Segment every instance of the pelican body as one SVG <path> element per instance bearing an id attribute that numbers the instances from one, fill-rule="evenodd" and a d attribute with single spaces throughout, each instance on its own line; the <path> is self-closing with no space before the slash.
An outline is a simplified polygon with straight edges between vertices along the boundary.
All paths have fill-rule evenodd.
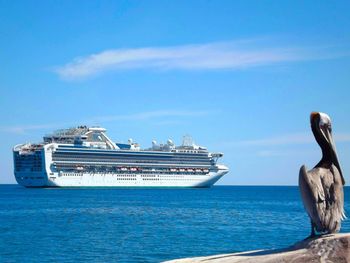
<path id="1" fill-rule="evenodd" d="M 299 186 L 304 206 L 311 220 L 311 237 L 316 236 L 315 231 L 321 234 L 329 234 L 339 232 L 341 225 L 341 221 L 345 218 L 344 207 L 344 197 L 343 188 L 345 181 L 339 163 L 335 146 L 332 135 L 331 120 L 327 114 L 318 112 L 313 112 L 310 117 L 311 127 L 314 136 L 322 151 L 322 158 L 314 168 L 308 171 L 304 165 L 301 167 L 299 175 Z"/>

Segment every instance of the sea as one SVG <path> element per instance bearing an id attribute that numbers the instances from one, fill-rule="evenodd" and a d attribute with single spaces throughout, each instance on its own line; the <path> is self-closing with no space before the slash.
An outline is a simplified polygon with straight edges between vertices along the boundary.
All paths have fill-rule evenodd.
<path id="1" fill-rule="evenodd" d="M 310 223 L 302 205 L 298 188 L 294 186 L 215 186 L 209 189 L 111 188 L 81 188 L 29 189 L 16 185 L 0 185 L 0 262 L 159 262 L 179 258 L 210 255 L 260 249 L 274 249 L 289 246 L 307 237 L 310 233 Z M 345 209 L 350 214 L 350 188 L 345 188 Z M 341 232 L 350 232 L 350 223 L 347 219 L 342 226 Z"/>

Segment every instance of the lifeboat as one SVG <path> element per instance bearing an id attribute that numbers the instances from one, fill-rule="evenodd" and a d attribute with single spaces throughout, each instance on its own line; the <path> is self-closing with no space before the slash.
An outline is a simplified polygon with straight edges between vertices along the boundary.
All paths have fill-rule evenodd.
<path id="1" fill-rule="evenodd" d="M 122 166 L 121 171 L 127 171 L 129 169 L 125 167 L 123 167 Z"/>

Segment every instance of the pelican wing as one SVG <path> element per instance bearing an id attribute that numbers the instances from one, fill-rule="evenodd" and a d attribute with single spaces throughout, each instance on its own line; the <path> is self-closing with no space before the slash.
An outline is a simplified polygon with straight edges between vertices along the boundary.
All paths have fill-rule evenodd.
<path id="1" fill-rule="evenodd" d="M 324 217 L 325 207 L 325 194 L 320 180 L 316 180 L 320 177 L 313 177 L 313 172 L 307 172 L 305 166 L 302 166 L 299 173 L 299 186 L 303 203 L 306 211 L 308 214 L 312 222 L 315 224 L 318 231 L 322 231 L 323 228 L 322 219 Z"/>
<path id="2" fill-rule="evenodd" d="M 333 183 L 331 189 L 330 195 L 332 196 L 331 200 L 333 201 L 334 200 L 333 214 L 336 215 L 335 218 L 339 220 L 343 220 L 346 218 L 344 208 L 344 199 L 343 180 L 341 174 L 336 165 L 332 165 L 330 172 L 333 176 Z"/>
<path id="3" fill-rule="evenodd" d="M 300 171 L 299 176 L 299 184 L 304 205 L 305 208 L 313 223 L 315 224 L 317 231 L 333 233 L 339 231 L 341 222 L 344 217 L 343 203 L 344 204 L 343 188 L 339 172 L 334 165 L 331 169 L 321 168 L 315 168 L 309 171 L 303 166 Z"/>

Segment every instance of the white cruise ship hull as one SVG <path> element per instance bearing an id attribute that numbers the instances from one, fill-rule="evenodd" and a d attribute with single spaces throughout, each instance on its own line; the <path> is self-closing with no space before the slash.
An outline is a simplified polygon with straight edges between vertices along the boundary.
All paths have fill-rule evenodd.
<path id="1" fill-rule="evenodd" d="M 48 177 L 46 173 L 24 172 L 15 173 L 17 183 L 25 187 L 204 187 L 210 187 L 214 184 L 224 175 L 229 171 L 225 166 L 221 165 L 217 167 L 217 172 L 211 172 L 206 175 L 168 174 L 151 175 L 145 174 L 124 174 L 102 173 L 76 173 L 62 172 L 57 174 L 53 174 Z"/>

